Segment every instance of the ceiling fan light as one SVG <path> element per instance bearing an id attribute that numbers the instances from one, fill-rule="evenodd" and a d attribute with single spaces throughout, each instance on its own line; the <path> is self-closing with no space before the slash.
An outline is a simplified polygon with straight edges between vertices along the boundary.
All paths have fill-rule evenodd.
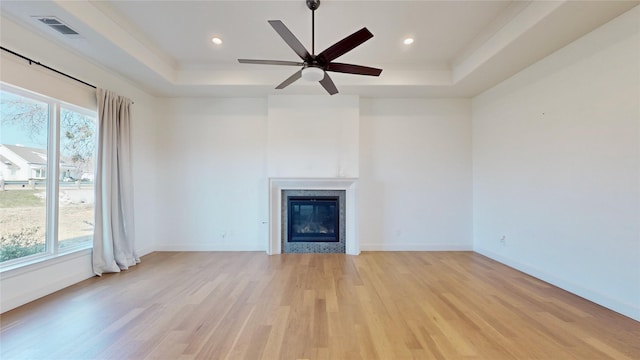
<path id="1" fill-rule="evenodd" d="M 301 76 L 304 80 L 312 82 L 317 82 L 322 80 L 325 76 L 325 74 L 324 70 L 318 67 L 312 66 L 310 66 L 303 69 L 302 72 Z"/>

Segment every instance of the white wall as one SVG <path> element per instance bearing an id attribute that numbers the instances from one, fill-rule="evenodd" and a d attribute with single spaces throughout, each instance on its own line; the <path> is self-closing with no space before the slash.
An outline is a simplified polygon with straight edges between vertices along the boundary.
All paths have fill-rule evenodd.
<path id="1" fill-rule="evenodd" d="M 359 186 L 360 246 L 362 250 L 468 250 L 472 249 L 471 156 L 471 124 L 470 101 L 465 99 L 362 99 L 361 104 L 360 137 L 360 177 Z"/>
<path id="2" fill-rule="evenodd" d="M 162 160 L 158 176 L 159 250 L 266 250 L 268 240 L 268 205 L 268 178 L 358 178 L 358 218 L 361 250 L 468 250 L 472 248 L 471 221 L 471 121 L 469 100 L 361 100 L 352 96 L 274 96 L 267 99 L 166 99 L 163 122 L 158 126 L 159 155 Z"/>
<path id="3" fill-rule="evenodd" d="M 358 177 L 358 150 L 359 98 L 355 96 L 339 96 L 270 96 L 268 108 L 268 173 L 270 177 L 354 178 Z"/>
<path id="4" fill-rule="evenodd" d="M 157 100 L 120 77 L 83 59 L 22 27 L 9 19 L 2 16 L 0 33 L 2 46 L 32 58 L 40 62 L 93 84 L 116 92 L 132 99 L 135 103 L 132 110 L 133 122 L 133 157 L 136 249 L 141 256 L 154 250 L 156 235 L 155 191 L 156 181 L 156 146 L 154 122 L 159 113 L 156 109 Z M 6 271 L 0 274 L 0 311 L 5 311 L 85 279 L 93 276 L 91 265 L 91 256 L 89 250 L 20 269 L 16 271 Z M 3 51 L 0 70 L 0 80 L 86 107 L 96 107 L 95 90 L 35 66 L 30 66 Z"/>
<path id="5" fill-rule="evenodd" d="M 477 251 L 640 321 L 640 112 L 640 7 L 632 10 L 473 99 L 474 244 Z M 506 235 L 504 246 L 498 239 Z"/>
<path id="6" fill-rule="evenodd" d="M 159 157 L 163 159 L 159 169 L 158 185 L 159 237 L 158 250 L 200 250 L 217 251 L 268 250 L 268 177 L 297 177 L 301 178 L 358 176 L 358 97 L 292 96 L 273 96 L 268 98 L 188 98 L 166 99 L 159 131 Z"/>
<path id="7" fill-rule="evenodd" d="M 267 213 L 266 146 L 267 138 L 267 99 L 247 99 L 179 98 L 166 100 L 163 120 L 158 124 L 159 156 L 162 160 L 159 167 L 157 195 L 159 250 L 203 250 L 212 251 L 235 250 L 266 250 L 268 232 Z"/>

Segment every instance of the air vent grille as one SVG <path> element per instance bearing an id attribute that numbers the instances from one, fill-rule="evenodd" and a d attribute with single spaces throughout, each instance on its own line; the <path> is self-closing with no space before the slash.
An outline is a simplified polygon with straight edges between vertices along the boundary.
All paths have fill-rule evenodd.
<path id="1" fill-rule="evenodd" d="M 79 35 L 79 33 L 74 30 L 64 23 L 55 17 L 36 17 L 37 20 L 55 30 L 60 33 L 64 35 Z"/>

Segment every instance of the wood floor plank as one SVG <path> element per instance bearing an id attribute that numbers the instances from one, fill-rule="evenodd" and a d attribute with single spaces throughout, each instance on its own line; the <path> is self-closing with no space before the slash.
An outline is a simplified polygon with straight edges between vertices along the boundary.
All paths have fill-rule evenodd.
<path id="1" fill-rule="evenodd" d="M 335 254 L 287 254 L 272 256 L 255 252 L 159 252 L 144 256 L 142 263 L 124 272 L 90 279 L 16 309 L 0 315 L 0 359 L 367 359 L 640 359 L 640 323 L 475 253 L 467 252 L 366 252 L 358 256 Z"/>

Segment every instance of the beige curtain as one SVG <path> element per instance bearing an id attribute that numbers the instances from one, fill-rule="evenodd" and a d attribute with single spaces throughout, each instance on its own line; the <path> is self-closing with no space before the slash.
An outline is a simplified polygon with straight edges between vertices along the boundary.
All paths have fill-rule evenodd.
<path id="1" fill-rule="evenodd" d="M 118 272 L 140 262 L 134 248 L 133 189 L 131 163 L 131 124 L 130 109 L 133 102 L 110 91 L 98 88 L 97 92 L 99 125 L 97 158 L 95 184 L 95 226 L 93 256 L 93 272 L 98 275 L 107 272 Z"/>

